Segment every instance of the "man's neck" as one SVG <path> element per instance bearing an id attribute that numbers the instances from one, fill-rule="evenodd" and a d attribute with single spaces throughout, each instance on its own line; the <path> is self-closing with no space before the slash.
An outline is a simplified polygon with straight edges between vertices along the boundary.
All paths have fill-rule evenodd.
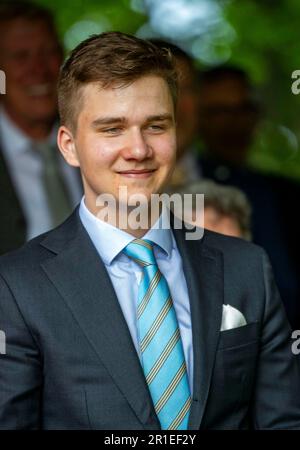
<path id="1" fill-rule="evenodd" d="M 160 217 L 161 212 L 162 212 L 160 207 L 158 212 L 151 212 L 149 207 L 145 208 L 135 222 L 136 215 L 133 209 L 128 208 L 127 212 L 122 213 L 122 212 L 118 206 L 115 211 L 107 208 L 98 208 L 97 210 L 91 206 L 85 197 L 85 204 L 88 210 L 95 216 L 102 221 L 122 230 L 136 238 L 142 238 L 154 225 Z M 142 226 L 135 226 L 136 224 Z"/>

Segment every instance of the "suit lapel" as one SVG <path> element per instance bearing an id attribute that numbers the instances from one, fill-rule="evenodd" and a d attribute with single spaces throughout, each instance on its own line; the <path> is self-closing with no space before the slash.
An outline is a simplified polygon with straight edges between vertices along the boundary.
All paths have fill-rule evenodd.
<path id="1" fill-rule="evenodd" d="M 210 247 L 205 244 L 205 234 L 201 241 L 189 240 L 185 240 L 185 230 L 177 229 L 173 229 L 178 248 L 182 258 L 183 266 L 189 293 L 192 323 L 194 362 L 194 375 L 193 398 L 189 422 L 189 429 L 199 429 L 202 419 L 207 401 L 215 357 L 222 318 L 223 290 L 223 262 L 222 253 L 215 249 Z"/>
<path id="2" fill-rule="evenodd" d="M 89 237 L 81 224 L 76 211 L 70 219 L 61 228 L 61 232 L 50 233 L 42 245 L 58 254 L 43 263 L 42 267 L 65 301 L 82 330 L 114 381 L 142 423 L 146 424 L 150 416 L 154 418 L 155 414 L 152 402 L 140 363 L 125 320 L 108 274 Z M 73 232 L 74 236 L 70 238 L 70 232 Z M 159 428 L 159 423 L 156 418 L 157 428 Z M 104 341 L 108 345 L 103 345 Z"/>

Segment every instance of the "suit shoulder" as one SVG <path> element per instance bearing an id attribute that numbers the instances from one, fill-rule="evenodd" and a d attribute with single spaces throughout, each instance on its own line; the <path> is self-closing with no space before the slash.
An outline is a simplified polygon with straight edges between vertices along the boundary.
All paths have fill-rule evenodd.
<path id="1" fill-rule="evenodd" d="M 56 242 L 67 244 L 75 236 L 78 230 L 79 223 L 78 214 L 78 206 L 69 217 L 62 223 L 55 228 L 32 239 L 16 250 L 10 252 L 0 256 L 0 273 L 7 270 L 7 267 L 11 267 L 14 269 L 22 268 L 26 269 L 38 265 L 53 254 L 52 248 L 44 244 L 45 241 Z"/>
<path id="2" fill-rule="evenodd" d="M 19 248 L 15 250 L 9 252 L 0 256 L 0 274 L 3 275 L 10 272 L 16 272 L 19 270 L 24 270 L 25 268 L 32 267 L 40 263 L 49 253 L 46 249 L 41 246 L 40 244 L 47 236 L 50 232 L 46 232 L 36 237 L 29 241 Z"/>
<path id="3" fill-rule="evenodd" d="M 63 248 L 71 242 L 77 235 L 79 231 L 82 232 L 82 228 L 78 216 L 78 206 L 69 217 L 62 223 L 55 228 L 32 239 L 16 250 L 0 256 L 0 275 L 6 279 L 6 276 L 12 280 L 21 275 L 22 279 L 31 277 L 38 269 L 43 262 L 57 254 L 57 248 Z"/>
<path id="4" fill-rule="evenodd" d="M 205 244 L 218 250 L 222 252 L 226 256 L 235 257 L 240 259 L 241 257 L 246 258 L 262 258 L 263 255 L 265 255 L 265 250 L 258 245 L 248 241 L 244 239 L 239 238 L 225 235 L 207 230 L 205 230 L 203 239 Z"/>

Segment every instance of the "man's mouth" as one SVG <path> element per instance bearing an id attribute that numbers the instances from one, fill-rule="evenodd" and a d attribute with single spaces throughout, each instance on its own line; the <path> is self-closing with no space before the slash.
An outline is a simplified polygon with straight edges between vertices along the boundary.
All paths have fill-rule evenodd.
<path id="1" fill-rule="evenodd" d="M 145 169 L 135 170 L 131 169 L 133 170 L 122 171 L 118 171 L 118 175 L 119 174 L 125 177 L 134 178 L 145 178 L 149 177 L 154 173 L 156 169 Z"/>

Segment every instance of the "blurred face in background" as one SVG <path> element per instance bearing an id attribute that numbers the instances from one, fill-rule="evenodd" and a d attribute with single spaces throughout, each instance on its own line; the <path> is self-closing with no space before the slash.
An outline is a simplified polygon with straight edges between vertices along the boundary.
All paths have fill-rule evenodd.
<path id="1" fill-rule="evenodd" d="M 176 57 L 176 66 L 179 74 L 178 87 L 177 118 L 176 116 L 177 130 L 177 158 L 180 158 L 193 142 L 194 141 L 198 131 L 198 97 L 195 71 L 193 68 L 185 59 Z"/>
<path id="2" fill-rule="evenodd" d="M 233 216 L 222 214 L 215 209 L 211 206 L 204 207 L 204 227 L 209 230 L 229 236 L 237 237 L 242 238 L 243 234 L 238 222 Z"/>
<path id="3" fill-rule="evenodd" d="M 201 135 L 206 148 L 209 153 L 225 161 L 238 165 L 243 164 L 246 159 L 248 150 L 252 140 L 257 120 L 257 109 L 250 99 L 250 94 L 249 89 L 244 81 L 236 77 L 227 76 L 210 82 L 205 82 L 200 91 L 200 110 L 199 123 Z"/>
<path id="4" fill-rule="evenodd" d="M 6 75 L 6 95 L 2 96 L 2 102 L 9 116 L 24 131 L 37 122 L 53 121 L 57 112 L 57 105 L 56 86 L 60 65 L 62 61 L 62 51 L 56 36 L 44 20 L 32 20 L 17 18 L 0 24 L 1 37 L 0 44 L 0 66 Z"/>

